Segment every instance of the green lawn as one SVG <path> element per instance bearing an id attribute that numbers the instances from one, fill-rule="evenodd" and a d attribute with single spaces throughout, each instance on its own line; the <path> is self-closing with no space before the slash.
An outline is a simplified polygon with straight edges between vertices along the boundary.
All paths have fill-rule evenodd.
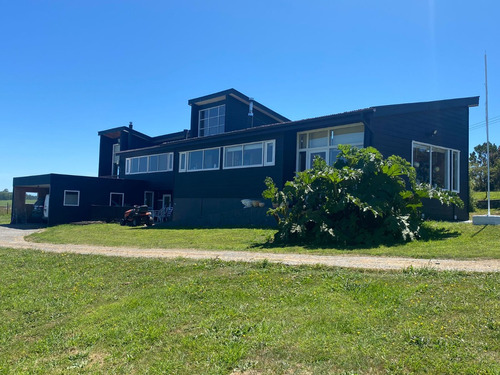
<path id="1" fill-rule="evenodd" d="M 138 259 L 46 253 L 26 250 L 0 249 L 0 374 L 282 374 L 407 374 L 411 373 L 468 374 L 500 374 L 500 274 L 472 274 L 409 269 L 402 272 L 377 272 L 318 267 L 292 267 L 264 262 L 254 264 L 205 261 Z"/>
<path id="2" fill-rule="evenodd" d="M 148 228 L 121 227 L 117 224 L 63 225 L 49 228 L 41 233 L 36 233 L 26 238 L 31 241 L 40 242 L 103 245 L 108 246 L 123 246 L 145 248 L 183 248 L 270 252 L 288 253 L 382 255 L 387 256 L 404 256 L 422 258 L 500 258 L 500 226 L 474 226 L 468 223 L 426 222 L 423 240 L 393 246 L 365 247 L 347 249 L 327 248 L 310 248 L 302 246 L 281 247 L 273 245 L 270 240 L 275 233 L 275 229 L 175 229 L 159 226 Z"/>
<path id="3" fill-rule="evenodd" d="M 3 211 L 1 207 L 0 210 L 0 225 L 3 224 L 9 224 L 11 220 L 11 218 L 10 211 L 8 215 L 5 211 L 4 209 Z"/>
<path id="4" fill-rule="evenodd" d="M 0 200 L 0 224 L 9 224 L 11 220 L 12 202 L 11 200 Z M 34 204 L 36 201 L 36 199 L 30 199 L 32 200 L 27 200 L 26 203 L 30 204 Z"/>
<path id="5" fill-rule="evenodd" d="M 0 207 L 6 207 L 8 205 L 10 207 L 12 207 L 12 200 L 0 200 Z M 29 199 L 25 201 L 27 202 L 25 203 L 30 204 L 34 204 L 36 201 L 36 199 Z"/>
<path id="6" fill-rule="evenodd" d="M 11 200 L 0 200 L 0 224 L 6 224 L 10 223 L 12 204 Z M 8 206 L 8 210 L 7 212 L 7 208 Z"/>
<path id="7" fill-rule="evenodd" d="M 471 192 L 474 199 L 479 200 L 486 200 L 487 198 L 487 192 L 483 192 L 473 191 Z M 500 191 L 493 191 L 491 192 L 490 193 L 490 198 L 491 200 L 495 200 L 500 199 Z"/>

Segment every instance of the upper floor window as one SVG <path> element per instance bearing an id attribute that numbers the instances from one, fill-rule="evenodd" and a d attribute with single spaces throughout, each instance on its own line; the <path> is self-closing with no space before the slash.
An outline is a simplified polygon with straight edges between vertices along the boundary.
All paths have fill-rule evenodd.
<path id="1" fill-rule="evenodd" d="M 193 150 L 195 151 L 181 152 L 179 155 L 179 172 L 187 172 L 207 170 L 215 170 L 219 169 L 220 153 L 220 148 L 210 148 L 212 149 Z"/>
<path id="2" fill-rule="evenodd" d="M 224 147 L 224 169 L 263 166 L 270 166 L 274 165 L 275 153 L 275 141 L 272 140 L 267 141 L 227 146 Z"/>
<path id="3" fill-rule="evenodd" d="M 459 192 L 460 174 L 460 151 L 429 144 L 414 142 L 412 144 L 412 164 L 416 171 L 417 182 L 430 184 L 432 187 Z"/>
<path id="4" fill-rule="evenodd" d="M 313 130 L 313 131 L 298 133 L 298 138 L 297 145 L 298 149 L 297 158 L 297 171 L 303 171 L 312 168 L 313 162 L 315 157 L 320 157 L 326 161 L 329 165 L 333 165 L 340 151 L 337 146 L 340 144 L 346 144 L 361 148 L 364 146 L 364 125 L 360 124 L 345 126 Z"/>
<path id="5" fill-rule="evenodd" d="M 165 154 L 160 154 L 145 156 L 135 157 L 126 159 L 126 174 L 149 173 L 172 171 L 173 169 L 173 153 L 163 153 Z"/>
<path id="6" fill-rule="evenodd" d="M 113 143 L 112 154 L 112 159 L 111 176 L 115 176 L 119 175 L 119 167 L 120 157 L 118 154 L 120 151 L 120 145 L 119 143 L 115 143 L 114 145 Z"/>
<path id="7" fill-rule="evenodd" d="M 225 125 L 225 105 L 220 105 L 212 108 L 204 109 L 199 111 L 199 137 L 213 135 L 224 133 Z"/>

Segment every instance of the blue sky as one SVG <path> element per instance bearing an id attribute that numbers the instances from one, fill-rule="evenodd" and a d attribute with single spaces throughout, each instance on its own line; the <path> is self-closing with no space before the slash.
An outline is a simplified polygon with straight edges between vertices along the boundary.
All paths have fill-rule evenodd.
<path id="1" fill-rule="evenodd" d="M 154 136 L 189 128 L 189 99 L 233 87 L 293 120 L 341 112 L 370 106 L 474 96 L 480 96 L 480 105 L 470 110 L 470 148 L 485 141 L 484 52 L 488 54 L 490 142 L 500 143 L 500 73 L 499 26 L 500 2 L 478 0 L 474 2 L 444 0 L 384 1 L 329 0 L 321 1 L 268 0 L 242 1 L 107 1 L 81 0 L 14 1 L 0 0 L 0 51 L 0 138 L 3 161 L 0 170 L 0 189 L 12 189 L 12 177 L 51 172 L 97 176 L 99 131 L 133 122 L 136 130 Z"/>

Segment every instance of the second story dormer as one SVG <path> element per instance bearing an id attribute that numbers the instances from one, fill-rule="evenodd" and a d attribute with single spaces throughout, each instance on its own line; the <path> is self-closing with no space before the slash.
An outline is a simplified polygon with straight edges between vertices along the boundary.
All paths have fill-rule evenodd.
<path id="1" fill-rule="evenodd" d="M 191 137 L 205 137 L 268 124 L 281 123 L 290 121 L 289 119 L 277 113 L 234 89 L 230 89 L 216 93 L 190 100 L 187 102 L 191 107 L 191 122 L 190 133 Z"/>

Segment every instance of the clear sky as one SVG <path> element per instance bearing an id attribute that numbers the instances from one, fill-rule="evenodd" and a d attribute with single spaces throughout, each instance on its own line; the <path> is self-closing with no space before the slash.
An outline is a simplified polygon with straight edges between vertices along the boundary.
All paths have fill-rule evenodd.
<path id="1" fill-rule="evenodd" d="M 485 141 L 485 105 L 484 52 L 488 55 L 490 142 L 500 144 L 500 5 L 499 1 L 415 0 L 360 1 L 352 0 L 296 1 L 292 0 L 216 1 L 47 0 L 43 1 L 0 0 L 0 143 L 1 147 L 0 190 L 12 188 L 12 177 L 36 174 L 57 173 L 97 176 L 99 130 L 126 125 L 133 120 L 135 130 L 154 136 L 189 128 L 190 110 L 187 100 L 233 87 L 292 120 L 342 112 L 371 106 L 475 96 L 480 96 L 480 105 L 470 110 L 470 149 Z"/>

